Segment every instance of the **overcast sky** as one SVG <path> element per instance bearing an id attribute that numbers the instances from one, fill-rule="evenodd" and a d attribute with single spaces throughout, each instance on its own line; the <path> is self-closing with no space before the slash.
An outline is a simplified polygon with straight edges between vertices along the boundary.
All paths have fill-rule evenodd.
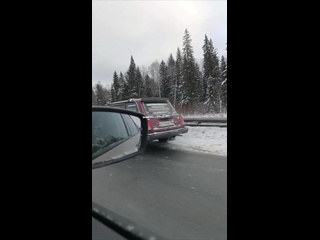
<path id="1" fill-rule="evenodd" d="M 227 30 L 227 1 L 198 1 L 194 0 L 184 1 L 124 1 L 92 0 L 92 83 L 93 85 L 100 81 L 104 86 L 108 84 L 111 85 L 114 71 L 125 73 L 129 67 L 131 54 L 137 66 L 149 67 L 154 60 L 166 62 L 171 52 L 176 59 L 176 53 L 178 46 L 182 52 L 182 46 L 185 29 L 188 29 L 192 40 L 192 44 L 194 52 L 194 57 L 198 60 L 203 59 L 203 52 L 202 48 L 204 41 L 205 34 L 212 39 L 214 47 L 217 49 L 219 58 L 223 55 L 226 56 Z"/>

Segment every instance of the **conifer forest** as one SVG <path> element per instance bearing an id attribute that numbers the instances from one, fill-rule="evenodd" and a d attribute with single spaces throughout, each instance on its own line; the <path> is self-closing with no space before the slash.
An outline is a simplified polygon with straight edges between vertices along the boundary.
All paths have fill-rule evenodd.
<path id="1" fill-rule="evenodd" d="M 104 86 L 99 82 L 92 87 L 92 105 L 98 105 L 103 106 L 110 102 L 125 100 L 132 98 L 155 97 L 168 98 L 179 114 L 206 114 L 227 113 L 227 59 L 222 55 L 219 59 L 217 50 L 213 45 L 212 39 L 210 39 L 205 34 L 202 47 L 203 55 L 201 61 L 196 61 L 194 55 L 191 36 L 186 28 L 183 37 L 182 49 L 177 48 L 175 54 L 169 53 L 167 59 L 162 59 L 161 62 L 157 61 L 152 62 L 148 67 L 139 67 L 135 61 L 133 56 L 128 56 L 129 61 L 129 67 L 127 71 L 123 72 L 115 70 L 112 77 L 112 84 L 108 86 Z"/>

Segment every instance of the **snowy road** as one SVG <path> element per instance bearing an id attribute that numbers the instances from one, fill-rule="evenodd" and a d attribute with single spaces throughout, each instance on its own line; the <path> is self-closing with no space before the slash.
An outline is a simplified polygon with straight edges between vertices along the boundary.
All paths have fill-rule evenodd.
<path id="1" fill-rule="evenodd" d="M 227 157 L 211 154 L 176 149 L 155 144 L 148 144 L 145 153 L 132 159 L 92 171 L 92 200 L 97 203 L 120 215 L 158 235 L 166 239 L 221 239 L 227 239 Z M 212 150 L 223 152 L 223 147 L 217 144 Z M 191 130 L 191 136 L 196 135 L 198 131 Z M 216 129 L 216 137 L 220 131 Z M 185 147 L 181 145 L 179 148 Z"/>

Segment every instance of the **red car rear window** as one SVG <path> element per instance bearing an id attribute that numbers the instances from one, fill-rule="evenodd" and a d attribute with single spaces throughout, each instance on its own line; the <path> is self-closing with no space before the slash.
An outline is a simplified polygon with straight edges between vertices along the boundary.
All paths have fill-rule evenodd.
<path id="1" fill-rule="evenodd" d="M 147 115 L 155 115 L 172 114 L 174 112 L 173 108 L 166 102 L 155 102 L 157 103 L 149 102 L 145 102 L 144 104 L 146 109 Z"/>

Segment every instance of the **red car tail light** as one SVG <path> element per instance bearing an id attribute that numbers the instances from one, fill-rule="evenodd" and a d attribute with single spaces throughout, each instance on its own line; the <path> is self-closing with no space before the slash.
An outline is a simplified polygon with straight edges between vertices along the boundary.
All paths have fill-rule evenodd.
<path id="1" fill-rule="evenodd" d="M 152 131 L 153 129 L 152 124 L 150 119 L 148 119 L 148 131 Z"/>
<path id="2" fill-rule="evenodd" d="M 184 125 L 184 119 L 181 117 L 183 116 L 179 116 L 180 121 L 181 125 Z"/>

